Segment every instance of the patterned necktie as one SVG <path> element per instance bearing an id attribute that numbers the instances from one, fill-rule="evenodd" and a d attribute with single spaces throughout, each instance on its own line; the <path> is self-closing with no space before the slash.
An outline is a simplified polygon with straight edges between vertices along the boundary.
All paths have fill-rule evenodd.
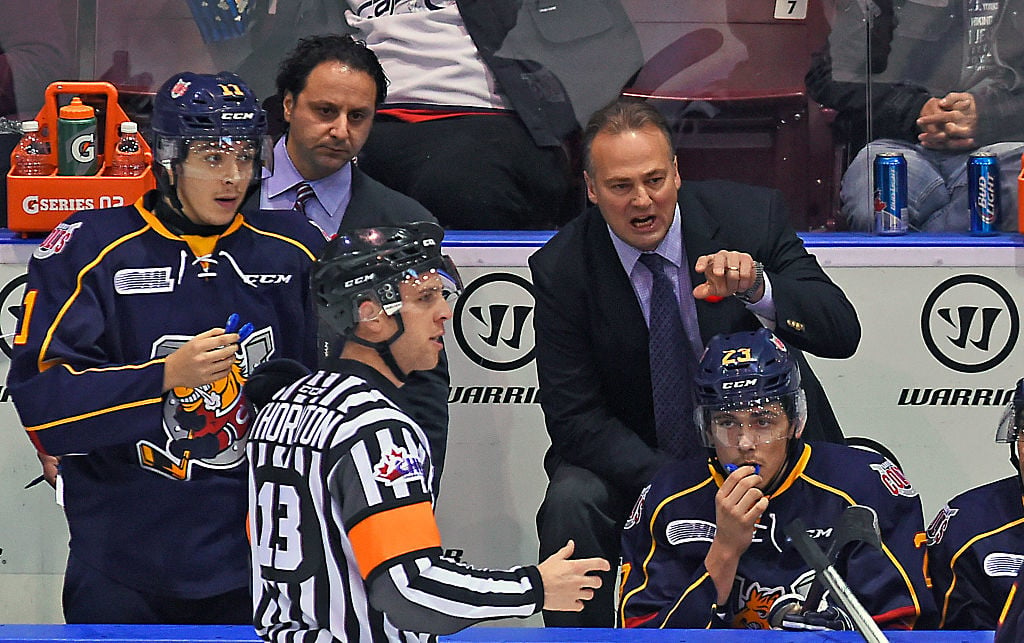
<path id="1" fill-rule="evenodd" d="M 696 451 L 697 438 L 692 425 L 693 409 L 691 394 L 696 368 L 696 362 L 680 313 L 679 303 L 665 270 L 667 261 L 655 253 L 643 253 L 638 260 L 651 272 L 653 279 L 650 307 L 649 343 L 652 395 L 658 444 L 660 449 L 681 459 Z"/>
<path id="2" fill-rule="evenodd" d="M 315 193 L 312 187 L 307 182 L 303 182 L 298 185 L 296 193 L 296 199 L 293 208 L 297 211 L 305 215 L 306 215 L 306 204 L 311 198 L 315 198 Z"/>

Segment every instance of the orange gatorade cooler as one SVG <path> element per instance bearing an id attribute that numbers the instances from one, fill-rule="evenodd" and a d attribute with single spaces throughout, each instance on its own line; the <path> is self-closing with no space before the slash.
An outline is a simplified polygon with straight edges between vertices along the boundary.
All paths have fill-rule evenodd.
<path id="1" fill-rule="evenodd" d="M 61 176 L 56 170 L 45 176 L 20 176 L 15 172 L 12 152 L 12 169 L 7 176 L 8 206 L 8 228 L 26 236 L 30 233 L 47 233 L 71 214 L 79 210 L 115 207 L 133 203 L 145 192 L 155 187 L 155 180 L 151 170 L 152 154 L 147 143 L 139 137 L 145 153 L 146 169 L 137 176 L 105 176 L 106 160 L 113 158 L 121 123 L 129 120 L 117 101 L 117 90 L 112 84 L 105 82 L 58 82 L 50 83 L 46 91 L 44 104 L 36 118 L 39 123 L 39 130 L 49 143 L 50 150 L 46 162 L 49 167 L 57 168 L 59 143 L 57 136 L 59 120 L 57 102 L 58 95 L 97 95 L 105 97 L 102 122 L 97 123 L 97 133 L 103 132 L 103 146 L 101 150 L 94 146 L 91 153 L 95 155 L 96 169 L 93 174 L 78 176 Z M 88 151 L 88 146 L 83 144 L 78 149 Z"/>

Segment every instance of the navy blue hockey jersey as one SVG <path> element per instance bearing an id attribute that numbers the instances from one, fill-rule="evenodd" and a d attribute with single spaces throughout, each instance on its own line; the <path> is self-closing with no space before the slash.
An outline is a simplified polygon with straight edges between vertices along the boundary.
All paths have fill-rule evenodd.
<path id="1" fill-rule="evenodd" d="M 62 457 L 65 508 L 75 557 L 130 587 L 163 595 L 200 598 L 246 586 L 248 582 L 248 545 L 244 529 L 247 504 L 244 445 L 250 419 L 240 389 L 252 368 L 272 357 L 288 357 L 315 366 L 315 319 L 307 282 L 315 248 L 322 244 L 319 234 L 298 214 L 239 215 L 219 237 L 177 236 L 139 202 L 134 206 L 77 213 L 59 225 L 33 253 L 8 382 L 20 418 L 37 449 Z M 230 376 L 212 384 L 162 393 L 165 356 L 200 332 L 225 325 L 232 312 L 256 328 L 240 345 Z"/>
<path id="2" fill-rule="evenodd" d="M 929 569 L 936 603 L 940 610 L 940 627 L 944 629 L 967 630 L 995 629 L 1008 595 L 1024 561 L 1024 500 L 1019 476 L 1015 475 L 967 491 L 950 500 L 938 513 L 928 528 Z"/>
<path id="3" fill-rule="evenodd" d="M 923 516 L 919 496 L 896 465 L 879 456 L 845 446 L 817 443 L 803 445 L 802 453 L 781 485 L 769 498 L 769 506 L 759 522 L 749 549 L 741 557 L 728 605 L 717 605 L 717 590 L 704 562 L 716 531 L 715 495 L 724 479 L 705 461 L 695 459 L 664 467 L 642 494 L 623 531 L 623 577 L 621 587 L 620 621 L 625 627 L 686 628 L 726 627 L 768 629 L 768 613 L 776 599 L 784 595 L 805 596 L 815 574 L 784 536 L 785 526 L 799 516 L 807 526 L 808 532 L 824 549 L 841 512 L 853 504 L 865 505 L 876 511 L 884 549 L 880 551 L 860 543 L 845 550 L 836 567 L 868 611 L 882 627 L 905 628 L 934 617 L 935 607 L 925 584 Z"/>

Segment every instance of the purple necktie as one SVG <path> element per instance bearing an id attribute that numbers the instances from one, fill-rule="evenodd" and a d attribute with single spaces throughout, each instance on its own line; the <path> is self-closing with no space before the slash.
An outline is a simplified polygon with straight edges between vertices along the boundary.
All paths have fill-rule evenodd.
<path id="1" fill-rule="evenodd" d="M 306 182 L 302 182 L 297 186 L 296 199 L 293 208 L 297 211 L 305 215 L 306 213 L 306 204 L 311 198 L 315 198 L 315 193 L 312 187 Z"/>
<path id="2" fill-rule="evenodd" d="M 659 255 L 652 253 L 640 254 L 639 261 L 651 272 L 653 279 L 650 307 L 649 343 L 652 395 L 658 444 L 660 449 L 681 459 L 696 452 L 697 437 L 693 429 L 693 406 L 691 394 L 696 368 L 696 362 L 680 313 L 679 303 L 665 270 L 667 262 Z"/>

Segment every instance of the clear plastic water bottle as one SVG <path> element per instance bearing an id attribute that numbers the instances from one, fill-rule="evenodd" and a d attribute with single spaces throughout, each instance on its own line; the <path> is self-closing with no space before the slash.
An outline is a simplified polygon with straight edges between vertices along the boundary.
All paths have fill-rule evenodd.
<path id="1" fill-rule="evenodd" d="M 38 121 L 30 120 L 22 123 L 22 129 L 24 133 L 15 151 L 14 168 L 14 174 L 21 176 L 46 176 L 52 173 L 54 168 L 48 161 L 50 150 L 49 142 L 40 135 Z"/>
<path id="2" fill-rule="evenodd" d="M 108 168 L 106 172 L 107 176 L 137 176 L 142 174 L 146 168 L 145 153 L 139 136 L 137 123 L 130 121 L 125 121 L 120 124 L 120 136 Z"/>

